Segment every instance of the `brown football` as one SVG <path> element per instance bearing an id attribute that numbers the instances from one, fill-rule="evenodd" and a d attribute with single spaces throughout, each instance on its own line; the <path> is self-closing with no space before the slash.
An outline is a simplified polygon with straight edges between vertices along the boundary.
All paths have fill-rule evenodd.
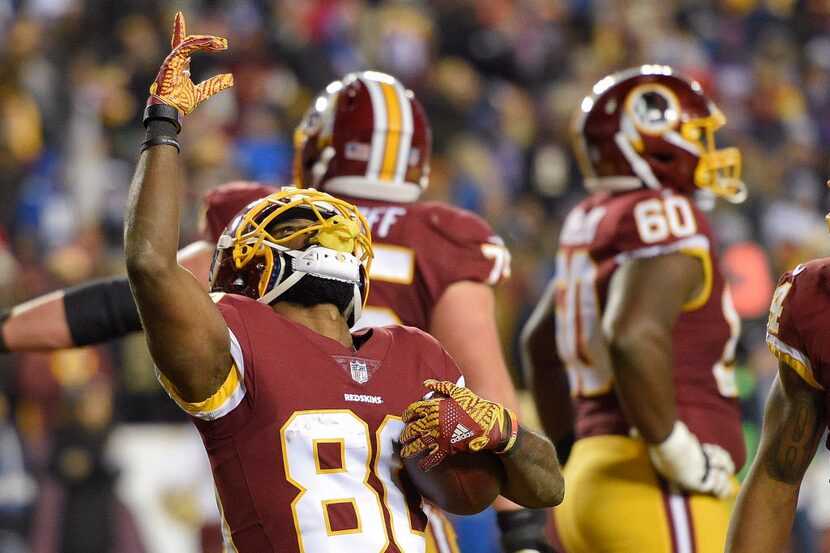
<path id="1" fill-rule="evenodd" d="M 505 475 L 501 462 L 492 451 L 472 452 L 462 451 L 448 457 L 429 471 L 422 471 L 417 463 L 426 455 L 426 452 L 411 458 L 404 458 L 403 463 L 408 475 L 421 494 L 442 510 L 459 515 L 469 515 L 481 512 L 491 505 L 500 492 Z"/>

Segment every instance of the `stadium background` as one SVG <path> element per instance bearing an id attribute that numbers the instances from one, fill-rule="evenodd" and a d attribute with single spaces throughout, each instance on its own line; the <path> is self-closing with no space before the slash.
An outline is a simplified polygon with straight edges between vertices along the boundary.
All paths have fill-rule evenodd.
<path id="1" fill-rule="evenodd" d="M 513 253 L 513 277 L 499 289 L 499 323 L 517 382 L 522 386 L 515 347 L 517 331 L 552 274 L 552 257 L 563 215 L 584 193 L 568 141 L 569 118 L 594 81 L 611 71 L 643 63 L 668 63 L 699 79 L 729 120 L 718 140 L 741 148 L 749 200 L 740 206 L 717 204 L 712 215 L 744 325 L 738 353 L 749 448 L 754 448 L 763 402 L 776 365 L 763 344 L 765 315 L 776 276 L 801 261 L 828 253 L 830 243 L 822 216 L 830 208 L 825 182 L 830 175 L 830 8 L 828 0 L 453 0 L 382 2 L 363 0 L 244 0 L 128 2 L 116 0 L 0 0 L 0 306 L 4 307 L 92 277 L 123 273 L 121 234 L 126 193 L 142 134 L 139 116 L 150 83 L 167 52 L 174 11 L 184 11 L 191 31 L 228 37 L 231 50 L 221 55 L 193 59 L 195 80 L 229 69 L 237 83 L 189 116 L 181 137 L 186 181 L 182 244 L 196 237 L 201 193 L 215 185 L 240 178 L 287 184 L 291 178 L 292 130 L 317 90 L 348 71 L 373 68 L 393 73 L 417 93 L 433 126 L 434 142 L 431 185 L 425 197 L 451 202 L 481 214 L 502 235 Z M 0 552 L 16 553 L 16 536 L 33 536 L 31 552 L 48 553 L 63 539 L 64 551 L 134 551 L 117 536 L 141 535 L 146 553 L 154 553 L 153 524 L 180 529 L 185 544 L 201 527 L 212 498 L 192 483 L 205 475 L 168 469 L 200 449 L 176 423 L 182 420 L 156 383 L 140 335 L 103 347 L 44 354 L 6 355 L 0 361 Z M 830 551 L 830 500 L 826 452 L 822 449 L 803 487 L 801 515 L 794 532 L 793 552 Z M 122 508 L 136 497 L 157 504 L 131 523 Z M 467 551 L 488 551 L 466 535 Z M 140 479 L 125 484 L 124 472 L 141 471 Z"/>

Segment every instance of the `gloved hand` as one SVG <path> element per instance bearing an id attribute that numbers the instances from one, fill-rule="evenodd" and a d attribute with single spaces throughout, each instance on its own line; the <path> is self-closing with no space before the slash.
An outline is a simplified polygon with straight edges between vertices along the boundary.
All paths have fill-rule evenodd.
<path id="1" fill-rule="evenodd" d="M 155 81 L 150 87 L 150 96 L 147 103 L 148 106 L 161 104 L 175 107 L 181 117 L 187 115 L 200 103 L 220 91 L 230 87 L 234 84 L 232 74 L 219 74 L 195 86 L 190 77 L 190 57 L 194 52 L 205 51 L 218 51 L 228 49 L 227 39 L 209 35 L 186 35 L 184 15 L 180 12 L 176 12 L 173 36 L 171 42 L 172 50 L 162 64 Z"/>
<path id="2" fill-rule="evenodd" d="M 547 514 L 545 510 L 539 509 L 522 509 L 498 512 L 497 517 L 498 524 L 501 531 L 501 543 L 503 553 L 556 553 L 549 543 L 544 534 L 544 527 L 547 522 Z"/>
<path id="3" fill-rule="evenodd" d="M 518 430 L 518 421 L 516 415 L 502 405 L 481 398 L 467 388 L 457 386 L 451 382 L 429 379 L 424 382 L 425 387 L 443 396 L 412 403 L 403 414 L 403 421 L 406 425 L 401 435 L 401 457 L 412 457 L 427 449 L 431 453 L 418 463 L 422 470 L 429 470 L 448 456 L 459 451 L 467 450 L 475 452 L 489 449 L 499 453 L 506 453 L 515 443 Z"/>
<path id="4" fill-rule="evenodd" d="M 648 447 L 649 456 L 656 470 L 667 479 L 687 490 L 711 494 L 719 498 L 726 498 L 735 492 L 730 478 L 736 469 L 729 453 L 717 444 L 701 444 L 697 437 L 681 421 L 677 421 L 668 437 L 662 442 Z"/>

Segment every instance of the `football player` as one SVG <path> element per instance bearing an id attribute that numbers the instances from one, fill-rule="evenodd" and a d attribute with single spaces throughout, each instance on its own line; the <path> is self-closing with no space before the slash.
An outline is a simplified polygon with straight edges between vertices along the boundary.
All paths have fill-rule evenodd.
<path id="1" fill-rule="evenodd" d="M 396 78 L 377 72 L 360 72 L 331 83 L 312 104 L 295 132 L 295 184 L 320 189 L 357 205 L 369 222 L 374 238 L 376 260 L 372 267 L 373 290 L 357 326 L 374 326 L 397 323 L 418 327 L 437 338 L 460 366 L 468 386 L 477 393 L 517 410 L 516 394 L 501 350 L 495 321 L 493 285 L 510 274 L 510 255 L 503 242 L 481 218 L 467 211 L 439 203 L 417 201 L 428 183 L 431 142 L 431 129 L 419 101 Z M 15 308 L 0 330 L 8 350 L 63 347 L 101 342 L 141 328 L 126 279 L 117 277 L 58 292 Z M 254 183 L 221 186 L 206 196 L 206 223 L 212 243 L 202 240 L 181 250 L 179 261 L 205 283 L 216 240 L 239 209 L 277 189 Z M 505 551 L 551 551 L 541 532 L 546 520 L 543 512 L 527 511 L 500 497 L 495 505 Z M 435 532 L 430 533 L 431 551 L 457 551 L 452 528 L 438 512 L 429 511 Z"/>
<path id="2" fill-rule="evenodd" d="M 147 134 L 133 180 L 125 218 L 125 247 L 128 275 L 160 381 L 180 406 L 193 416 L 208 451 L 227 530 L 226 545 L 236 551 L 424 551 L 426 543 L 417 520 L 419 495 L 397 484 L 399 461 L 395 445 L 404 427 L 399 415 L 417 396 L 418 382 L 447 396 L 421 402 L 429 416 L 418 424 L 421 440 L 432 440 L 431 453 L 439 458 L 454 450 L 495 450 L 506 471 L 502 494 L 522 504 L 541 508 L 562 501 L 561 481 L 552 443 L 520 426 L 511 410 L 451 384 L 461 378 L 458 368 L 436 340 L 424 332 L 397 325 L 349 332 L 364 307 L 372 252 L 368 223 L 351 204 L 315 190 L 288 189 L 256 202 L 237 215 L 219 239 L 210 277 L 212 290 L 219 293 L 209 296 L 190 272 L 179 265 L 176 258 L 178 218 L 177 168 L 181 120 L 208 97 L 232 85 L 232 75 L 218 75 L 196 86 L 190 81 L 189 64 L 192 53 L 227 49 L 227 42 L 219 37 L 185 34 L 183 15 L 177 13 L 171 54 L 166 58 L 153 85 L 144 118 Z M 447 417 L 463 417 L 471 431 L 459 442 Z"/>
<path id="3" fill-rule="evenodd" d="M 767 399 L 759 450 L 739 493 L 730 525 L 727 553 L 753 553 L 780 552 L 786 548 L 797 506 L 799 491 L 805 472 L 813 459 L 827 423 L 827 391 L 830 387 L 830 359 L 828 355 L 826 314 L 830 299 L 827 294 L 830 271 L 830 259 L 824 258 L 801 264 L 782 276 L 773 295 L 768 318 L 766 340 L 768 347 L 778 360 L 778 373 Z"/>
<path id="4" fill-rule="evenodd" d="M 427 331 L 444 346 L 462 370 L 467 386 L 479 394 L 517 410 L 517 396 L 502 353 L 495 321 L 493 285 L 510 274 L 510 254 L 500 237 L 479 217 L 467 211 L 441 203 L 417 201 L 428 184 L 432 131 L 419 101 L 396 78 L 383 73 L 368 71 L 350 74 L 329 84 L 311 105 L 295 132 L 294 182 L 301 187 L 321 189 L 357 205 L 372 227 L 375 258 L 371 275 L 374 288 L 358 326 L 403 324 Z M 524 510 L 500 497 L 495 503 L 504 551 L 551 552 L 542 531 L 547 518 L 543 512 Z M 449 551 L 448 546 L 440 546 L 436 551 Z"/>
<path id="5" fill-rule="evenodd" d="M 564 472 L 569 495 L 555 513 L 556 529 L 568 553 L 619 552 L 723 551 L 728 522 L 737 487 L 734 471 L 743 464 L 745 455 L 733 365 L 740 324 L 718 264 L 715 239 L 709 223 L 692 198 L 701 189 L 735 202 L 743 199 L 746 190 L 740 179 L 740 155 L 736 148 L 717 149 L 714 132 L 724 124 L 724 117 L 698 84 L 666 66 L 645 65 L 607 76 L 598 82 L 576 112 L 572 131 L 573 143 L 590 195 L 568 214 L 560 236 L 555 278 L 522 333 L 526 359 L 533 374 L 534 394 L 547 433 L 555 440 L 565 440 L 571 431 L 576 439 Z M 573 399 L 573 410 L 563 409 L 568 389 Z"/>

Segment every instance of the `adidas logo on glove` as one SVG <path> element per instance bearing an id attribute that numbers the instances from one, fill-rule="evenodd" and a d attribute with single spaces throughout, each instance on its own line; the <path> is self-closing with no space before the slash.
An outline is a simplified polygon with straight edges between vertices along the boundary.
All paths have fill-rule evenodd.
<path id="1" fill-rule="evenodd" d="M 474 436 L 475 432 L 471 430 L 463 425 L 459 423 L 455 428 L 451 437 L 450 442 L 454 444 L 459 442 L 467 438 Z"/>

